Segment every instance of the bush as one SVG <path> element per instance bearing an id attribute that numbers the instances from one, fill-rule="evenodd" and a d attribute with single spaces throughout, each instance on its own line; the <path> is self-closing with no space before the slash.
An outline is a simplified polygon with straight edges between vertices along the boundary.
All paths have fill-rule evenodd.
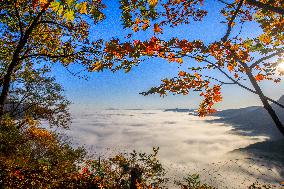
<path id="1" fill-rule="evenodd" d="M 0 173 L 1 171 L 0 180 L 1 186 L 5 188 L 56 188 L 62 184 L 78 170 L 77 164 L 80 163 L 85 155 L 85 150 L 82 148 L 73 149 L 67 142 L 63 142 L 55 133 L 51 132 L 46 129 L 37 127 L 36 125 L 29 126 L 19 129 L 11 120 L 7 119 L 1 122 L 0 133 Z"/>

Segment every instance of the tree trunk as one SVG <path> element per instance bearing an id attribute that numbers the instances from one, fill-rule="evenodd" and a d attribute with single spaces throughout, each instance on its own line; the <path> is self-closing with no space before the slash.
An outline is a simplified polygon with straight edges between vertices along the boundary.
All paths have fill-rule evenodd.
<path id="1" fill-rule="evenodd" d="M 0 97 L 0 119 L 4 114 L 4 108 L 5 102 L 7 98 L 9 91 L 11 80 L 12 75 L 17 64 L 17 57 L 14 61 L 14 58 L 13 60 L 10 64 L 8 68 L 7 72 L 4 77 L 2 85 L 2 91 Z"/>
<path id="2" fill-rule="evenodd" d="M 17 67 L 21 60 L 19 59 L 21 52 L 28 41 L 29 38 L 32 33 L 33 29 L 36 27 L 37 23 L 40 19 L 43 14 L 46 10 L 49 5 L 50 5 L 51 1 L 52 0 L 49 0 L 44 6 L 42 9 L 34 19 L 26 31 L 20 39 L 16 49 L 15 49 L 12 60 L 9 66 L 8 67 L 7 73 L 5 75 L 3 79 L 1 95 L 0 96 L 0 119 L 1 119 L 5 112 L 4 113 L 4 108 L 5 102 L 9 93 L 9 90 L 11 82 L 12 75 L 15 73 L 15 68 Z"/>
<path id="3" fill-rule="evenodd" d="M 273 109 L 271 105 L 269 103 L 267 99 L 263 93 L 261 89 L 253 75 L 252 76 L 251 70 L 248 70 L 247 72 L 248 78 L 249 76 L 250 81 L 258 95 L 261 100 L 263 104 L 265 109 L 266 109 L 270 116 L 273 120 L 277 128 L 281 133 L 284 137 L 284 127 L 276 113 Z"/>
<path id="4" fill-rule="evenodd" d="M 135 168 L 134 166 L 131 170 L 130 175 L 130 189 L 136 189 L 141 188 L 136 185 L 140 183 L 141 183 L 142 172 L 141 171 L 137 165 Z"/>

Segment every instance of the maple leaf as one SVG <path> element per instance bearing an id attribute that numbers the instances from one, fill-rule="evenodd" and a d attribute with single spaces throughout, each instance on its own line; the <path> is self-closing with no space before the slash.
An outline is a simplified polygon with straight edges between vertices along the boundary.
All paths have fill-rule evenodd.
<path id="1" fill-rule="evenodd" d="M 180 71 L 178 75 L 182 77 L 186 75 L 186 72 L 182 71 Z"/>
<path id="2" fill-rule="evenodd" d="M 154 33 L 162 33 L 162 30 L 156 22 L 154 25 Z"/>
<path id="3" fill-rule="evenodd" d="M 271 36 L 267 34 L 263 34 L 261 35 L 260 35 L 258 39 L 262 42 L 266 44 L 269 44 L 271 41 Z"/>
<path id="4" fill-rule="evenodd" d="M 60 8 L 61 5 L 60 2 L 56 1 L 52 1 L 54 2 L 51 2 L 50 7 L 53 11 L 57 12 Z"/>
<path id="5" fill-rule="evenodd" d="M 89 70 L 92 71 L 99 71 L 103 69 L 103 64 L 101 62 L 97 62 L 93 64 L 91 69 Z"/>
<path id="6" fill-rule="evenodd" d="M 157 5 L 158 1 L 159 0 L 148 0 L 148 2 L 151 7 L 155 7 Z"/>
<path id="7" fill-rule="evenodd" d="M 35 8 L 36 10 L 36 6 L 38 5 L 38 0 L 33 0 L 32 5 L 34 10 Z"/>
<path id="8" fill-rule="evenodd" d="M 258 81 L 260 81 L 264 79 L 264 75 L 263 74 L 259 74 L 255 76 L 255 79 Z"/>
<path id="9" fill-rule="evenodd" d="M 176 61 L 177 62 L 181 64 L 183 63 L 183 59 L 181 58 L 177 58 Z"/>
<path id="10" fill-rule="evenodd" d="M 236 79 L 240 77 L 239 76 L 236 72 L 234 75 L 234 76 Z"/>
<path id="11" fill-rule="evenodd" d="M 77 4 L 75 7 L 79 10 L 80 14 L 87 14 L 88 13 L 87 10 L 87 2 L 82 2 L 84 3 Z"/>
<path id="12" fill-rule="evenodd" d="M 201 62 L 205 59 L 203 57 L 198 55 L 198 56 L 195 57 L 195 61 L 196 60 L 199 62 Z"/>
<path id="13" fill-rule="evenodd" d="M 74 15 L 74 11 L 70 9 L 68 10 L 67 10 L 63 16 L 63 18 L 67 19 L 65 20 L 68 21 L 73 21 L 75 17 Z"/>
<path id="14" fill-rule="evenodd" d="M 234 70 L 234 65 L 233 67 L 230 63 L 228 66 L 228 69 L 230 72 Z"/>
<path id="15" fill-rule="evenodd" d="M 49 2 L 47 0 L 40 0 L 40 7 L 41 9 Z"/>
<path id="16" fill-rule="evenodd" d="M 74 0 L 66 0 L 67 5 L 70 7 L 74 2 Z"/>

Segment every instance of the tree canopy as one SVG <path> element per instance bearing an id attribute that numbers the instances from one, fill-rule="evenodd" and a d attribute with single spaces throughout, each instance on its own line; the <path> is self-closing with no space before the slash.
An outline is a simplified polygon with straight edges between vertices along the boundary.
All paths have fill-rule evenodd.
<path id="1" fill-rule="evenodd" d="M 258 95 L 280 132 L 284 135 L 284 127 L 270 104 L 272 102 L 284 109 L 283 105 L 266 96 L 261 90 L 260 83 L 266 80 L 279 84 L 284 73 L 283 65 L 284 43 L 284 0 L 217 0 L 212 3 L 220 4 L 220 16 L 223 20 L 221 24 L 226 30 L 220 39 L 209 42 L 201 38 L 192 40 L 174 37 L 169 39 L 163 34 L 164 30 L 198 23 L 203 22 L 209 11 L 205 5 L 208 0 L 120 0 L 120 23 L 129 34 L 108 40 L 100 39 L 91 34 L 93 25 L 100 25 L 105 18 L 109 16 L 107 11 L 108 7 L 100 0 L 0 0 L 0 7 L 0 122 L 0 185 L 9 188 L 60 188 L 64 187 L 69 188 L 161 188 L 166 182 L 164 170 L 157 158 L 158 149 L 153 148 L 154 153 L 149 155 L 142 153 L 119 154 L 109 159 L 88 160 L 83 165 L 81 160 L 86 157 L 83 148 L 74 149 L 56 133 L 40 126 L 40 122 L 47 119 L 49 126 L 68 127 L 70 117 L 68 109 L 69 101 L 65 98 L 62 86 L 56 82 L 50 67 L 57 63 L 63 65 L 67 70 L 71 64 L 81 65 L 85 72 L 99 72 L 105 70 L 129 72 L 135 66 L 152 58 L 159 58 L 187 69 L 181 69 L 175 77 L 162 79 L 160 85 L 141 93 L 142 95 L 157 94 L 164 96 L 170 93 L 187 95 L 194 91 L 203 98 L 198 111 L 200 117 L 215 112 L 213 105 L 222 101 L 222 86 L 227 85 L 235 85 Z M 182 188 L 214 188 L 199 182 L 199 175 L 191 175 L 183 181 L 175 183 Z M 253 24 L 262 30 L 247 37 L 243 37 L 243 27 L 247 24 Z M 142 31 L 148 31 L 153 34 L 149 39 L 134 39 L 133 34 Z M 212 70 L 219 73 L 211 75 Z M 253 188 L 257 187 L 254 183 Z"/>
<path id="2" fill-rule="evenodd" d="M 275 83 L 280 83 L 283 70 L 278 74 L 277 67 L 282 61 L 282 55 L 284 51 L 283 29 L 284 21 L 283 15 L 284 5 L 283 1 L 279 0 L 268 1 L 264 0 L 243 0 L 227 1 L 219 0 L 215 2 L 221 4 L 222 23 L 226 29 L 223 37 L 218 40 L 206 44 L 203 39 L 190 40 L 177 38 L 165 39 L 163 35 L 163 29 L 193 24 L 193 22 L 202 22 L 208 12 L 203 0 L 120 0 L 121 24 L 130 34 L 117 39 L 106 40 L 90 37 L 90 29 L 92 25 L 98 25 L 107 16 L 103 11 L 108 8 L 99 0 L 88 0 L 84 1 L 70 0 L 35 0 L 31 1 L 21 0 L 5 0 L 0 2 L 1 28 L 1 84 L 0 109 L 1 115 L 5 114 L 4 106 L 10 91 L 12 83 L 17 83 L 17 79 L 22 77 L 21 72 L 25 69 L 34 69 L 48 65 L 52 63 L 60 63 L 67 67 L 72 64 L 81 64 L 87 71 L 94 72 L 108 69 L 114 71 L 124 69 L 126 73 L 134 66 L 148 58 L 157 57 L 179 65 L 188 65 L 188 69 L 180 71 L 176 77 L 162 79 L 162 84 L 141 94 L 146 95 L 156 93 L 165 96 L 168 92 L 187 95 L 191 91 L 197 91 L 203 99 L 198 110 L 200 116 L 214 112 L 214 104 L 222 100 L 221 90 L 223 85 L 236 85 L 258 95 L 280 131 L 284 133 L 282 124 L 268 102 L 274 102 L 283 108 L 284 106 L 264 95 L 258 83 L 266 80 L 270 80 Z M 250 22 L 261 28 L 261 32 L 256 34 L 249 38 L 242 38 L 242 26 Z M 147 40 L 133 39 L 131 34 L 141 31 L 153 31 L 153 36 Z M 210 76 L 210 70 L 218 70 L 221 76 Z M 249 80 L 252 86 L 247 86 L 241 81 Z"/>

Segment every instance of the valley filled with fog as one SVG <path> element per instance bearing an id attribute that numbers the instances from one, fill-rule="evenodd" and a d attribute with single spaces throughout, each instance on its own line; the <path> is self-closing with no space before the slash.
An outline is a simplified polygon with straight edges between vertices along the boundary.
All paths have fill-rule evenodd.
<path id="1" fill-rule="evenodd" d="M 72 124 L 69 131 L 63 131 L 68 137 L 69 135 L 76 146 L 84 145 L 90 153 L 94 153 L 96 157 L 112 156 L 120 152 L 130 152 L 135 149 L 137 151 L 150 153 L 153 147 L 159 147 L 159 157 L 165 168 L 172 177 L 179 178 L 184 176 L 189 173 L 198 173 L 205 182 L 219 188 L 225 188 L 229 186 L 234 186 L 237 188 L 244 188 L 255 182 L 267 182 L 276 184 L 282 181 L 284 175 L 281 171 L 283 167 L 283 150 L 275 150 L 278 152 L 266 151 L 272 147 L 279 148 L 283 147 L 281 137 L 277 136 L 277 132 L 266 132 L 269 134 L 264 134 L 267 127 L 259 125 L 263 129 L 258 129 L 256 124 L 246 125 L 243 123 L 237 124 L 238 121 L 244 121 L 246 116 L 255 111 L 261 111 L 256 107 L 252 107 L 236 112 L 230 110 L 221 112 L 214 115 L 203 118 L 196 116 L 194 111 L 174 109 L 170 110 L 141 110 L 137 109 L 129 110 L 110 109 L 91 112 L 79 112 L 73 114 Z M 271 141 L 276 141 L 274 145 L 266 144 Z M 270 159 L 276 157 L 275 161 Z M 268 127 L 269 131 L 274 131 Z"/>

